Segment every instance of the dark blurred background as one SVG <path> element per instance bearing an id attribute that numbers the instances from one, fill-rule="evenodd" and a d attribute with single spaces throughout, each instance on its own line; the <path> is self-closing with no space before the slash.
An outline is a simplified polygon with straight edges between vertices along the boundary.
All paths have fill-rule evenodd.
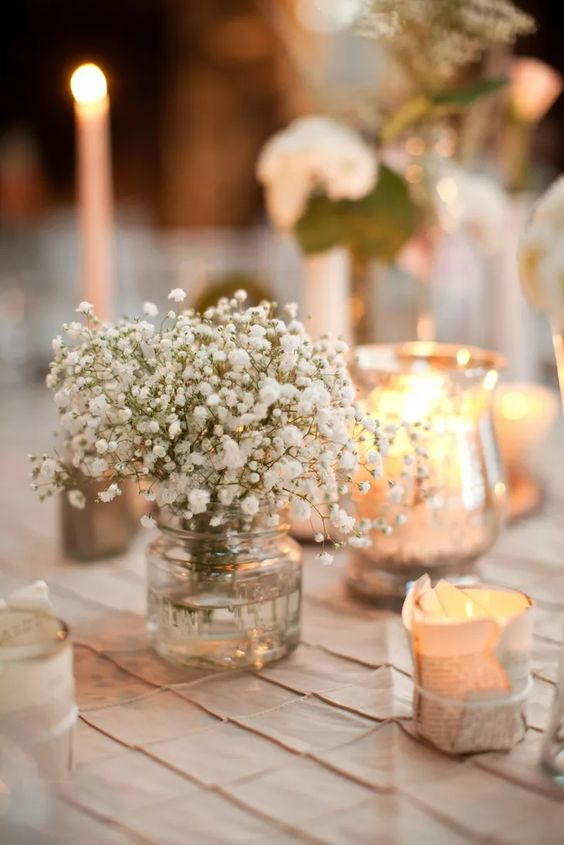
<path id="1" fill-rule="evenodd" d="M 373 45 L 357 38 L 341 49 L 335 36 L 321 61 L 317 49 L 324 25 L 315 32 L 315 10 L 345 11 L 358 0 L 121 0 L 78 3 L 74 0 L 21 0 L 4 5 L 0 44 L 0 361 L 43 373 L 49 353 L 49 340 L 81 297 L 79 241 L 76 228 L 74 122 L 69 80 L 74 67 L 88 60 L 99 64 L 109 79 L 116 216 L 115 260 L 120 312 L 136 310 L 143 299 L 161 299 L 172 286 L 186 287 L 194 301 L 232 281 L 286 301 L 300 296 L 301 255 L 292 239 L 276 237 L 267 222 L 255 170 L 256 157 L 266 138 L 297 115 L 322 109 L 312 96 L 309 76 L 324 72 L 328 99 L 341 83 L 365 74 L 364 58 Z M 563 7 L 552 0 L 523 0 L 517 5 L 537 17 L 538 31 L 517 41 L 516 54 L 539 57 L 564 74 Z M 535 133 L 533 155 L 541 188 L 564 168 L 564 97 L 560 97 Z M 401 293 L 395 307 L 402 310 Z"/>
<path id="2" fill-rule="evenodd" d="M 271 4 L 248 0 L 99 0 L 95 3 L 77 3 L 70 0 L 22 0 L 5 6 L 0 34 L 1 87 L 0 104 L 0 137 L 5 158 L 7 141 L 16 131 L 25 133 L 36 154 L 41 180 L 41 201 L 52 204 L 70 202 L 73 196 L 73 113 L 68 81 L 72 69 L 85 60 L 97 62 L 108 75 L 111 95 L 115 191 L 118 203 L 131 203 L 143 208 L 159 225 L 177 226 L 244 225 L 254 222 L 261 213 L 260 190 L 252 177 L 256 155 L 263 141 L 299 108 L 300 90 L 267 10 Z M 535 15 L 539 25 L 536 33 L 519 41 L 515 52 L 539 57 L 564 73 L 564 52 L 562 45 L 564 7 L 553 0 L 522 0 L 519 6 Z M 564 169 L 564 97 L 552 108 L 536 138 L 537 152 L 558 170 Z M 284 0 L 275 0 L 274 5 L 291 6 Z"/>
<path id="3" fill-rule="evenodd" d="M 284 86 L 280 46 L 260 6 L 251 0 L 105 0 L 94 3 L 77 3 L 66 0 L 26 0 L 9 6 L 1 35 L 1 97 L 0 132 L 4 138 L 15 130 L 25 132 L 35 147 L 43 181 L 44 200 L 49 203 L 70 202 L 73 196 L 73 114 L 68 82 L 72 70 L 84 60 L 100 64 L 110 81 L 115 190 L 117 202 L 140 204 L 157 222 L 167 225 L 234 225 L 252 222 L 261 206 L 258 189 L 250 178 L 259 146 L 284 120 Z"/>

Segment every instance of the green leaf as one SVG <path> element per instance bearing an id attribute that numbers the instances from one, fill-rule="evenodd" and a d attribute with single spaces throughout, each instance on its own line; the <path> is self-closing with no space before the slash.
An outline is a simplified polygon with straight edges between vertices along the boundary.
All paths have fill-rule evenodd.
<path id="1" fill-rule="evenodd" d="M 504 77 L 494 78 L 481 80 L 461 89 L 446 91 L 432 95 L 431 100 L 434 107 L 462 108 L 470 105 L 482 97 L 487 96 L 497 91 L 508 83 L 508 79 Z"/>
<path id="2" fill-rule="evenodd" d="M 309 253 L 323 252 L 338 244 L 342 244 L 344 239 L 344 227 L 340 207 L 341 203 L 336 203 L 323 196 L 311 198 L 305 212 L 294 227 L 294 232 L 304 252 Z"/>
<path id="3" fill-rule="evenodd" d="M 382 144 L 388 144 L 399 136 L 410 126 L 420 121 L 427 115 L 433 104 L 432 100 L 426 96 L 422 95 L 413 98 L 408 101 L 384 123 L 380 130 L 380 139 Z"/>
<path id="4" fill-rule="evenodd" d="M 296 224 L 294 231 L 303 250 L 307 253 L 322 252 L 336 245 L 345 245 L 359 258 L 378 258 L 383 261 L 391 261 L 415 230 L 417 214 L 406 184 L 398 174 L 385 166 L 381 166 L 375 187 L 368 195 L 360 199 L 334 202 L 324 196 L 311 198 L 305 213 Z"/>
<path id="5" fill-rule="evenodd" d="M 398 174 L 385 166 L 381 166 L 377 183 L 372 192 L 361 200 L 343 202 L 346 222 L 346 240 L 352 252 L 360 258 L 377 258 L 383 261 L 391 262 L 399 251 L 415 231 L 417 220 L 417 214 L 406 184 Z"/>

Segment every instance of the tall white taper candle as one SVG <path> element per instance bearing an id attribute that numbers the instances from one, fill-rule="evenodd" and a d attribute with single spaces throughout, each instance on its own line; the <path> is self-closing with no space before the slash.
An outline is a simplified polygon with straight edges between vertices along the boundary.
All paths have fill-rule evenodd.
<path id="1" fill-rule="evenodd" d="M 77 186 L 82 255 L 82 297 L 91 303 L 100 319 L 104 320 L 113 318 L 114 305 L 112 248 L 113 218 L 112 185 L 109 122 L 109 102 L 106 79 L 102 71 L 95 64 L 84 64 L 75 70 L 70 81 L 74 101 L 77 147 Z"/>
<path id="2" fill-rule="evenodd" d="M 305 256 L 303 268 L 302 307 L 305 325 L 312 339 L 317 340 L 322 334 L 328 334 L 331 340 L 336 341 L 340 336 L 346 343 L 351 343 L 350 304 L 350 267 L 348 250 L 343 247 L 335 247 L 324 252 Z"/>

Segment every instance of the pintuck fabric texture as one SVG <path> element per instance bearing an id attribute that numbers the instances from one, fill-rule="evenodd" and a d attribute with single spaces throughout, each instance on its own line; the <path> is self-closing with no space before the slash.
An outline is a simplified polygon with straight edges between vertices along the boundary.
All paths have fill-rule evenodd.
<path id="1" fill-rule="evenodd" d="M 39 576 L 47 581 L 57 613 L 70 624 L 75 644 L 75 667 L 80 718 L 76 742 L 77 769 L 57 790 L 61 814 L 53 816 L 51 832 L 85 842 L 160 845 L 288 845 L 295 842 L 316 845 L 453 845 L 488 842 L 497 845 L 561 844 L 564 830 L 564 794 L 545 777 L 537 764 L 554 688 L 558 656 L 563 641 L 564 581 L 564 493 L 558 478 L 564 459 L 564 431 L 558 430 L 537 461 L 547 484 L 543 511 L 510 527 L 478 568 L 479 579 L 525 590 L 536 603 L 534 679 L 526 738 L 512 752 L 451 759 L 416 738 L 411 722 L 411 656 L 399 616 L 355 603 L 346 593 L 342 579 L 345 557 L 338 557 L 333 567 L 323 567 L 306 551 L 303 642 L 291 656 L 261 672 L 215 673 L 167 666 L 146 647 L 144 636 L 144 549 L 149 537 L 142 532 L 128 556 L 88 565 L 65 562 L 58 551 L 56 502 L 41 507 L 27 488 L 25 457 L 27 433 L 14 421 L 0 447 L 5 483 L 0 489 L 0 585 L 3 593 Z"/>

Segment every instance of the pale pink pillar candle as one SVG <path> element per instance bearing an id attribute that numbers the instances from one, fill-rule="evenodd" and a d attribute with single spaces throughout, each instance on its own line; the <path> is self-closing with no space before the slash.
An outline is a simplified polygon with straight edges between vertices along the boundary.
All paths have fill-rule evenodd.
<path id="1" fill-rule="evenodd" d="M 109 102 L 106 79 L 100 68 L 92 64 L 85 64 L 76 69 L 71 78 L 71 90 L 74 97 L 74 105 L 77 146 L 77 186 L 82 255 L 82 298 L 93 305 L 96 313 L 101 320 L 111 319 L 114 311 L 114 298 L 112 268 L 113 209 L 109 117 Z"/>

